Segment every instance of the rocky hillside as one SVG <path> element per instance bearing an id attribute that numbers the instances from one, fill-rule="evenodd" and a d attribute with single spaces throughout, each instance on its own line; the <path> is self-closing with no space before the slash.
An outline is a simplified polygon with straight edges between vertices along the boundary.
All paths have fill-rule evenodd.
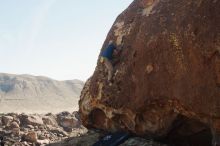
<path id="1" fill-rule="evenodd" d="M 93 75 L 87 82 L 81 94 L 80 107 L 80 112 L 83 124 L 89 127 L 94 127 L 112 131 L 122 129 L 141 135 L 150 135 L 154 137 L 164 137 L 169 136 L 174 137 L 179 134 L 181 136 L 191 140 L 191 136 L 200 135 L 202 131 L 211 129 L 213 136 L 213 145 L 220 145 L 220 41 L 220 0 L 189 0 L 185 1 L 175 0 L 134 0 L 132 4 L 117 18 L 110 31 L 103 46 L 104 49 L 110 40 L 114 40 L 117 47 L 123 47 L 120 58 L 120 62 L 114 66 L 115 70 L 112 84 L 107 83 L 107 71 L 104 65 L 98 60 L 97 66 Z M 201 136 L 199 142 L 203 140 Z M 194 145 L 202 145 L 198 143 Z"/>
<path id="2" fill-rule="evenodd" d="M 78 80 L 60 81 L 53 80 L 49 78 L 45 77 L 38 76 L 24 75 L 0 74 L 0 113 L 16 112 L 35 113 L 46 113 L 50 112 L 57 113 L 61 111 L 74 111 L 78 109 L 78 102 L 80 93 L 84 84 L 83 82 Z"/>

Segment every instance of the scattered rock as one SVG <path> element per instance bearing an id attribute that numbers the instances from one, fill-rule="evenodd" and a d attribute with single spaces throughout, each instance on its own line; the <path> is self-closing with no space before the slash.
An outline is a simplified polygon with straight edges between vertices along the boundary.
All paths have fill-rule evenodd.
<path id="1" fill-rule="evenodd" d="M 74 111 L 72 114 L 76 117 L 75 118 L 79 120 L 80 122 L 80 115 L 78 111 Z"/>
<path id="2" fill-rule="evenodd" d="M 20 127 L 18 123 L 14 121 L 12 123 L 11 121 L 10 127 L 11 129 L 15 128 L 19 128 Z"/>
<path id="3" fill-rule="evenodd" d="M 40 116 L 36 115 L 33 115 L 29 116 L 27 118 L 23 119 L 24 122 L 30 125 L 35 126 L 39 126 L 44 124 L 42 118 Z"/>
<path id="4" fill-rule="evenodd" d="M 1 136 L 5 134 L 5 130 L 2 128 L 0 128 L 0 136 Z"/>
<path id="5" fill-rule="evenodd" d="M 15 136 L 20 136 L 20 129 L 18 128 L 13 128 L 12 130 L 12 134 Z"/>
<path id="6" fill-rule="evenodd" d="M 34 131 L 30 131 L 32 132 L 28 132 L 25 136 L 24 134 L 24 137 L 23 137 L 25 141 L 34 143 L 37 142 L 37 135 Z"/>
<path id="7" fill-rule="evenodd" d="M 12 145 L 15 146 L 30 146 L 25 142 L 16 142 Z"/>
<path id="8" fill-rule="evenodd" d="M 21 115 L 15 114 L 5 114 L 0 117 L 1 118 L 4 116 L 7 126 L 3 124 L 0 128 L 0 136 L 4 137 L 5 146 L 31 146 L 46 145 L 54 143 L 63 143 L 64 141 L 64 146 L 66 145 L 66 141 L 69 145 L 88 146 L 96 142 L 99 137 L 103 135 L 103 133 L 95 132 L 96 131 L 86 129 L 84 126 L 80 125 L 76 126 L 75 122 L 79 125 L 80 118 L 77 112 L 70 113 L 68 112 L 63 112 L 56 115 L 50 114 L 44 115 L 40 115 L 34 114 L 36 115 L 19 114 Z M 69 133 L 67 129 L 67 128 L 70 128 Z M 44 124 L 41 124 L 43 120 Z M 63 146 L 62 144 L 59 146 Z"/>
<path id="9" fill-rule="evenodd" d="M 69 136 L 67 135 L 69 134 L 60 128 L 54 128 L 56 127 L 52 128 L 50 130 L 48 130 L 54 134 L 61 134 L 65 136 Z"/>
<path id="10" fill-rule="evenodd" d="M 11 124 L 9 123 L 13 121 L 13 117 L 11 116 L 3 116 L 2 119 L 2 123 L 7 126 L 7 125 Z"/>
<path id="11" fill-rule="evenodd" d="M 43 134 L 44 135 L 39 135 L 38 138 L 40 140 L 44 140 L 48 138 Z"/>
<path id="12" fill-rule="evenodd" d="M 58 123 L 63 120 L 65 121 L 66 120 L 65 116 L 67 116 L 67 126 L 74 127 L 74 122 L 72 121 L 73 119 L 78 121 L 79 120 L 75 118 L 75 113 L 71 114 L 67 112 L 63 112 L 56 115 L 51 114 L 43 115 L 39 115 L 35 114 L 35 115 L 20 114 L 20 115 L 12 113 L 8 114 L 0 115 L 0 119 L 4 119 L 4 121 L 0 127 L 0 137 L 4 138 L 3 142 L 5 142 L 5 146 L 27 146 L 42 145 L 46 145 L 53 142 L 57 142 L 68 138 L 69 137 L 74 137 L 82 135 L 86 133 L 87 133 L 87 129 L 81 125 L 77 128 L 69 128 L 72 130 L 68 132 L 64 131 L 64 127 L 60 126 Z M 65 124 L 62 125 L 65 126 Z M 43 124 L 41 123 L 44 122 Z"/>
<path id="13" fill-rule="evenodd" d="M 53 115 L 47 115 L 49 116 L 44 116 L 42 119 L 45 125 L 59 126 L 58 125 L 56 119 L 57 118 Z"/>
<path id="14" fill-rule="evenodd" d="M 62 118 L 61 122 L 60 120 L 60 125 L 63 127 L 68 127 L 75 128 L 79 126 L 78 121 L 79 120 L 73 117 L 64 117 L 66 118 Z"/>
<path id="15" fill-rule="evenodd" d="M 77 128 L 80 127 L 81 123 L 79 119 L 78 119 L 79 117 L 78 112 L 73 112 L 73 114 L 71 114 L 68 112 L 63 112 L 59 114 L 58 113 L 57 118 L 58 124 L 63 127 L 65 131 L 69 132 L 73 132 L 72 131 L 73 128 Z"/>
<path id="16" fill-rule="evenodd" d="M 49 144 L 51 142 L 47 139 L 43 139 L 45 140 L 37 140 L 37 143 L 41 145 L 44 144 Z"/>
<path id="17" fill-rule="evenodd" d="M 39 126 L 40 131 L 41 130 L 45 130 L 46 126 L 44 125 L 40 125 L 42 126 Z"/>
<path id="18" fill-rule="evenodd" d="M 27 128 L 32 129 L 34 129 L 34 126 L 30 125 L 27 125 Z"/>

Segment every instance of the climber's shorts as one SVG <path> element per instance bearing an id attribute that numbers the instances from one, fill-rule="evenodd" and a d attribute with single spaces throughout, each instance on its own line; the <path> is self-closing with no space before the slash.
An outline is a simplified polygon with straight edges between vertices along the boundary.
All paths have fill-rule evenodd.
<path id="1" fill-rule="evenodd" d="M 104 57 L 100 57 L 100 62 L 103 63 L 104 63 L 105 58 Z"/>

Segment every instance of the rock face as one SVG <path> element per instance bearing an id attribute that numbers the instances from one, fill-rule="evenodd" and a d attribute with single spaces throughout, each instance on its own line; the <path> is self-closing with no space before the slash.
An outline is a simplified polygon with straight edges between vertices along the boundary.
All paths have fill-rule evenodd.
<path id="1" fill-rule="evenodd" d="M 107 46 L 109 40 L 114 40 L 117 46 L 123 48 L 120 57 L 120 62 L 114 66 L 115 71 L 112 85 L 107 83 L 107 71 L 104 65 L 98 60 L 96 69 L 92 77 L 87 81 L 81 94 L 80 105 L 80 112 L 82 121 L 85 126 L 98 128 L 112 131 L 120 129 L 127 130 L 140 135 L 148 134 L 156 137 L 167 135 L 173 127 L 175 122 L 179 116 L 183 116 L 189 119 L 193 119 L 206 125 L 194 129 L 190 133 L 196 133 L 206 126 L 212 129 L 212 133 L 216 138 L 213 142 L 220 138 L 216 133 L 220 133 L 220 31 L 220 0 L 189 0 L 185 1 L 173 0 L 135 0 L 116 20 L 110 31 L 104 44 L 103 48 Z"/>
<path id="2" fill-rule="evenodd" d="M 76 80 L 62 81 L 58 81 L 45 77 L 40 76 L 22 75 L 17 75 L 0 73 L 0 112 L 3 113 L 15 112 L 20 113 L 24 112 L 32 114 L 33 113 L 44 113 L 44 114 L 48 112 L 57 113 L 61 111 L 68 111 L 72 112 L 74 110 L 78 110 L 78 102 L 80 94 L 84 84 L 82 81 Z"/>

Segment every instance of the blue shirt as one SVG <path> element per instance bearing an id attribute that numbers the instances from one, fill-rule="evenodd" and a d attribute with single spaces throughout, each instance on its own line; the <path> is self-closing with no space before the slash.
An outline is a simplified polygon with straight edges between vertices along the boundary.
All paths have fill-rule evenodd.
<path id="1" fill-rule="evenodd" d="M 112 57 L 114 49 L 116 49 L 116 48 L 113 44 L 109 44 L 111 45 L 107 45 L 109 46 L 102 51 L 101 56 L 104 57 L 109 58 L 107 59 L 112 60 Z"/>

